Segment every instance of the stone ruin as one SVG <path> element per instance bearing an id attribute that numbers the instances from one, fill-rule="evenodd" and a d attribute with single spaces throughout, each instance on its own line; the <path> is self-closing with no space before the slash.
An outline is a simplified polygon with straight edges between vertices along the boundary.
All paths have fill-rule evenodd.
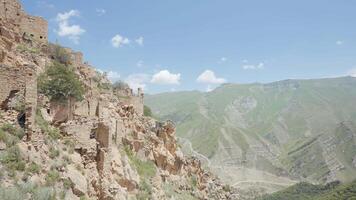
<path id="1" fill-rule="evenodd" d="M 48 37 L 48 22 L 41 17 L 33 16 L 26 14 L 23 10 L 21 5 L 18 1 L 14 0 L 0 0 L 0 22 L 5 23 L 3 22 L 8 22 L 14 25 L 23 38 L 27 38 L 31 41 L 35 41 L 45 43 L 47 43 Z"/>
<path id="2" fill-rule="evenodd" d="M 23 59 L 16 59 L 17 56 L 12 49 L 19 43 L 24 42 L 31 45 L 36 44 L 47 44 L 48 32 L 48 22 L 42 18 L 29 15 L 24 12 L 20 3 L 16 0 L 0 0 L 0 84 L 0 105 L 2 110 L 7 110 L 12 109 L 10 104 L 16 98 L 21 98 L 21 102 L 16 102 L 24 105 L 19 111 L 18 123 L 25 128 L 27 132 L 27 139 L 30 140 L 32 130 L 35 120 L 35 115 L 37 104 L 37 73 L 38 67 L 35 63 L 27 62 Z"/>
<path id="3" fill-rule="evenodd" d="M 25 128 L 30 131 L 35 122 L 34 119 L 35 114 L 37 105 L 37 81 L 35 71 L 35 67 L 30 65 L 19 66 L 16 68 L 4 64 L 0 64 L 0 106 L 2 110 L 8 110 L 10 106 L 10 101 L 16 96 L 23 97 L 24 99 L 23 105 L 25 109 L 19 113 L 18 120 L 19 124 Z M 28 141 L 30 138 L 30 133 L 28 133 Z"/>
<path id="4" fill-rule="evenodd" d="M 143 115 L 144 111 L 144 94 L 142 89 L 140 88 L 137 89 L 137 93 L 135 94 L 131 88 L 127 87 L 128 88 L 123 88 L 114 90 L 114 94 L 119 97 L 120 101 L 125 105 L 132 105 L 136 111 L 139 115 Z"/>

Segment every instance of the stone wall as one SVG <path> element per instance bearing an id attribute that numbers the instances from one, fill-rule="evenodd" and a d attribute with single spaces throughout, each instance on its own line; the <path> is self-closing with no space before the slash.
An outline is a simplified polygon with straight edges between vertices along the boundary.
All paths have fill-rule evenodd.
<path id="1" fill-rule="evenodd" d="M 35 119 L 35 115 L 37 104 L 37 84 L 36 71 L 34 66 L 27 65 L 19 66 L 9 66 L 4 64 L 0 64 L 0 105 L 5 109 L 7 109 L 6 103 L 12 95 L 16 93 L 16 94 L 24 97 L 25 111 L 25 117 L 26 121 L 25 122 L 26 130 L 28 134 L 28 139 L 30 139 L 32 128 L 33 123 L 34 125 Z"/>
<path id="2" fill-rule="evenodd" d="M 24 95 L 26 83 L 24 77 L 26 77 L 24 67 L 21 67 L 17 68 L 3 64 L 0 64 L 0 86 L 1 84 L 0 91 L 0 104 L 4 104 L 3 103 L 9 96 L 11 92 L 12 91 L 16 91 L 21 93 Z"/>
<path id="3" fill-rule="evenodd" d="M 119 98 L 119 100 L 122 104 L 127 105 L 132 105 L 137 113 L 141 116 L 144 114 L 144 94 L 141 88 L 138 88 L 137 94 L 133 94 L 132 90 L 130 89 L 131 92 L 128 92 L 128 90 L 123 90 L 115 91 L 115 93 Z"/>
<path id="4" fill-rule="evenodd" d="M 21 35 L 25 35 L 37 41 L 40 41 L 46 43 L 48 40 L 48 22 L 44 19 L 40 17 L 30 16 L 24 16 L 21 20 L 20 28 L 21 32 Z"/>
<path id="5" fill-rule="evenodd" d="M 47 43 L 48 41 L 48 22 L 44 19 L 40 17 L 31 16 L 26 14 L 23 10 L 21 4 L 16 0 L 0 0 L 0 21 L 8 22 L 13 25 L 17 26 L 21 35 L 23 36 L 26 35 L 26 36 L 34 39 L 35 41 Z"/>
<path id="6" fill-rule="evenodd" d="M 20 3 L 16 0 L 0 0 L 0 20 L 3 21 L 9 21 L 15 24 L 19 25 L 21 21 L 21 19 L 25 14 L 22 9 L 22 7 Z"/>

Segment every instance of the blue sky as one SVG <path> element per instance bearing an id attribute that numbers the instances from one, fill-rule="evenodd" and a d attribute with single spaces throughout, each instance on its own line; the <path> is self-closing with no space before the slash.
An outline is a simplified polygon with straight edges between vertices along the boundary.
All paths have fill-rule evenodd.
<path id="1" fill-rule="evenodd" d="M 247 1 L 233 0 L 128 0 L 103 0 L 99 1 L 89 0 L 23 0 L 25 10 L 31 14 L 43 16 L 49 21 L 49 35 L 50 40 L 83 52 L 87 61 L 98 69 L 109 72 L 110 77 L 114 80 L 119 78 L 128 82 L 134 87 L 142 86 L 149 93 L 197 89 L 204 91 L 211 89 L 225 82 L 239 83 L 268 82 L 293 78 L 318 78 L 351 75 L 356 75 L 356 1 L 342 0 L 327 1 L 323 0 L 300 0 L 296 1 L 276 0 L 263 1 L 251 0 Z"/>

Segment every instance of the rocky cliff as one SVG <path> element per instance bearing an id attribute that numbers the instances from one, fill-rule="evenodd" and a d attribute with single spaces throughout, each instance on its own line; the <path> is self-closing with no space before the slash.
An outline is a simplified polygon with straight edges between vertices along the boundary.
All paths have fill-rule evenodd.
<path id="1" fill-rule="evenodd" d="M 47 23 L 41 18 L 29 16 L 22 9 L 20 4 L 14 0 L 5 0 L 0 6 L 1 13 L 0 24 L 0 157 L 0 199 L 7 199 L 141 199 L 230 199 L 237 198 L 228 186 L 224 185 L 209 172 L 203 169 L 198 159 L 185 157 L 177 144 L 174 124 L 170 122 L 159 122 L 149 117 L 143 116 L 143 94 L 141 90 L 135 95 L 130 88 L 113 89 L 105 75 L 97 72 L 94 67 L 83 61 L 82 54 L 47 42 Z M 56 102 L 38 91 L 37 79 L 55 62 L 63 62 L 72 69 L 83 86 L 84 92 L 81 100 L 69 100 L 65 102 Z"/>

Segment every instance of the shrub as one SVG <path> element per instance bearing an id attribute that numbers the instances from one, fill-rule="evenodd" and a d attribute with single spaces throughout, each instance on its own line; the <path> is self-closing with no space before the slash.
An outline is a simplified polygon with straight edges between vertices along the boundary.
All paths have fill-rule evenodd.
<path id="1" fill-rule="evenodd" d="M 57 170 L 54 169 L 50 170 L 47 174 L 46 179 L 45 177 L 46 181 L 46 183 L 48 186 L 52 186 L 58 182 L 60 178 L 59 172 Z"/>
<path id="2" fill-rule="evenodd" d="M 17 146 L 13 146 L 9 148 L 8 148 L 4 154 L 0 159 L 1 163 L 5 165 L 9 170 L 10 173 L 14 174 L 16 170 L 20 171 L 24 171 L 25 169 L 26 164 L 23 160 L 20 154 L 19 148 Z"/>
<path id="3" fill-rule="evenodd" d="M 31 162 L 28 167 L 27 170 L 28 172 L 34 174 L 38 174 L 40 171 L 40 166 L 37 164 L 33 162 Z"/>
<path id="4" fill-rule="evenodd" d="M 113 89 L 116 90 L 123 90 L 130 87 L 129 86 L 127 83 L 126 83 L 122 81 L 118 81 L 113 84 Z"/>
<path id="5" fill-rule="evenodd" d="M 82 84 L 75 73 L 71 67 L 59 63 L 55 63 L 47 69 L 45 73 L 40 76 L 38 80 L 38 85 L 40 92 L 44 94 L 49 97 L 51 101 L 61 102 L 63 103 L 72 98 L 79 101 L 83 99 L 84 90 Z"/>
<path id="6" fill-rule="evenodd" d="M 67 138 L 67 139 L 64 140 L 64 144 L 69 148 L 68 151 L 69 154 L 73 154 L 74 153 L 75 143 L 74 144 L 73 140 Z"/>
<path id="7" fill-rule="evenodd" d="M 109 83 L 100 83 L 99 81 L 98 87 L 99 89 L 104 90 L 111 90 L 112 89 L 112 85 Z"/>
<path id="8" fill-rule="evenodd" d="M 141 177 L 146 179 L 152 177 L 156 174 L 156 168 L 153 162 L 151 161 L 143 161 L 139 159 L 135 156 L 134 155 L 131 149 L 127 146 L 125 146 L 125 151 L 130 161 L 135 167 L 138 173 Z"/>
<path id="9" fill-rule="evenodd" d="M 67 188 L 67 190 L 71 188 L 73 184 L 72 183 L 69 179 L 64 179 L 63 181 L 63 185 L 66 190 Z"/>
<path id="10" fill-rule="evenodd" d="M 33 199 L 40 200 L 56 200 L 56 193 L 54 189 L 49 187 L 40 187 L 36 189 L 33 194 Z"/>
<path id="11" fill-rule="evenodd" d="M 152 191 L 152 187 L 148 182 L 147 184 L 146 180 L 145 180 L 141 181 L 141 182 L 139 186 L 139 193 L 137 194 L 137 198 L 138 200 L 142 200 L 151 199 Z"/>
<path id="12" fill-rule="evenodd" d="M 55 149 L 57 148 L 51 147 L 50 146 L 49 152 L 49 156 L 52 160 L 53 159 L 59 156 L 59 152 L 60 154 L 59 150 Z"/>
<path id="13" fill-rule="evenodd" d="M 49 135 L 51 139 L 56 140 L 61 138 L 61 135 L 59 129 L 55 128 L 49 128 L 48 132 L 48 136 Z"/>
<path id="14" fill-rule="evenodd" d="M 21 53 L 27 52 L 35 54 L 38 54 L 40 52 L 39 49 L 35 48 L 32 48 L 25 45 L 20 44 L 20 45 L 17 46 L 16 49 L 21 52 L 23 52 Z"/>
<path id="15" fill-rule="evenodd" d="M 25 183 L 23 184 L 17 185 L 10 187 L 4 187 L 0 186 L 0 199 L 7 200 L 18 200 L 29 199 L 29 195 L 31 195 L 30 199 L 41 200 L 55 200 L 55 192 L 53 188 L 45 187 L 39 187 L 32 183 Z"/>
<path id="16" fill-rule="evenodd" d="M 84 195 L 80 197 L 80 200 L 87 200 L 87 199 Z"/>
<path id="17" fill-rule="evenodd" d="M 4 124 L 0 129 L 0 140 L 4 141 L 5 143 L 10 142 L 18 142 L 16 141 L 9 141 L 11 140 L 22 139 L 25 134 L 24 130 L 20 128 L 17 128 L 10 124 Z M 16 139 L 10 137 L 5 134 L 7 133 L 13 136 L 16 136 Z"/>
<path id="18" fill-rule="evenodd" d="M 4 188 L 0 187 L 0 199 L 13 200 L 22 200 L 26 198 L 25 194 L 22 192 L 21 192 L 19 188 L 13 187 Z"/>
<path id="19" fill-rule="evenodd" d="M 144 116 L 151 117 L 153 116 L 152 113 L 151 109 L 149 109 L 151 108 L 145 105 L 144 106 Z"/>
<path id="20" fill-rule="evenodd" d="M 192 175 L 191 178 L 190 183 L 191 181 L 191 186 L 194 188 L 196 188 L 198 184 L 198 180 L 196 176 L 197 175 Z"/>

